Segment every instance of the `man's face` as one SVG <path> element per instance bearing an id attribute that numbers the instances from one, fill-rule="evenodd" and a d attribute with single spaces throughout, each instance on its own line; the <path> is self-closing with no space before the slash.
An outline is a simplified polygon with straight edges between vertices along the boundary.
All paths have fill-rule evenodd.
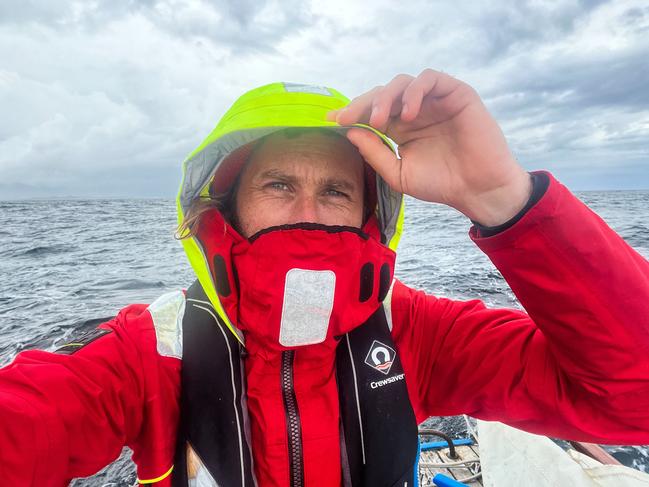
<path id="1" fill-rule="evenodd" d="M 305 222 L 361 227 L 363 219 L 364 185 L 363 177 L 364 171 L 363 160 L 354 146 L 344 138 L 315 132 L 307 132 L 295 137 L 288 137 L 281 133 L 269 136 L 255 151 L 243 170 L 236 198 L 236 211 L 239 229 L 242 235 L 247 238 L 264 229 L 273 226 Z"/>

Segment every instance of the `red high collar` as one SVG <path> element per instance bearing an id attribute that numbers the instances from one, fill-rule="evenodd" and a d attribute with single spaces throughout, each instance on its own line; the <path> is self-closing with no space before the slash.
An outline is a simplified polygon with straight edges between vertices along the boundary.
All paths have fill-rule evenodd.
<path id="1" fill-rule="evenodd" d="M 197 236 L 205 253 L 220 301 L 233 324 L 247 335 L 255 336 L 252 341 L 246 340 L 246 346 L 270 350 L 284 350 L 323 343 L 335 348 L 335 337 L 343 335 L 366 321 L 382 302 L 389 288 L 393 276 L 395 253 L 380 242 L 376 219 L 372 216 L 361 229 L 349 227 L 303 223 L 269 228 L 258 233 L 248 240 L 239 235 L 223 218 L 216 209 L 203 214 Z"/>

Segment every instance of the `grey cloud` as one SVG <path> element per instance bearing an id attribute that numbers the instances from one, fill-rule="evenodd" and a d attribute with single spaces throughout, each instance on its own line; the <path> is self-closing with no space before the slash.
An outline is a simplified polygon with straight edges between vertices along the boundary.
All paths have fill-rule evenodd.
<path id="1" fill-rule="evenodd" d="M 476 57 L 475 63 L 490 63 L 516 53 L 528 51 L 541 43 L 563 37 L 573 32 L 576 28 L 579 21 L 586 17 L 595 9 L 606 2 L 602 1 L 580 2 L 545 2 L 527 1 L 511 1 L 494 5 L 486 8 L 475 25 L 479 32 L 479 39 L 481 55 Z"/>
<path id="2" fill-rule="evenodd" d="M 626 174 L 626 187 L 649 187 L 649 91 L 649 64 L 646 60 L 649 49 L 649 37 L 645 32 L 649 26 L 649 9 L 643 7 L 601 11 L 597 8 L 584 12 L 576 23 L 561 36 L 529 44 L 526 50 L 511 49 L 509 55 L 492 60 L 481 72 L 489 74 L 491 80 L 481 92 L 488 106 L 503 125 L 514 151 L 521 162 L 529 167 L 554 167 L 579 187 L 597 186 L 594 181 L 618 184 L 623 178 L 619 174 Z M 590 21 L 597 21 L 609 31 L 611 37 L 602 37 L 600 29 L 588 30 Z M 572 177 L 580 171 L 583 178 Z M 527 45 L 523 39 L 519 46 Z"/>
<path id="3" fill-rule="evenodd" d="M 475 85 L 504 129 L 518 158 L 528 168 L 547 167 L 576 188 L 595 187 L 597 181 L 649 187 L 649 94 L 649 64 L 645 61 L 649 47 L 647 8 L 638 1 L 605 19 L 606 28 L 596 27 L 589 35 L 620 36 L 614 48 L 588 49 L 588 38 L 579 49 L 571 44 L 582 35 L 590 20 L 615 3 L 508 3 L 495 9 L 488 4 L 421 1 L 405 7 L 392 2 L 377 0 L 370 10 L 354 2 L 326 5 L 267 0 L 258 2 L 167 0 L 139 2 L 51 2 L 0 2 L 0 107 L 12 117 L 0 117 L 0 196 L 63 194 L 113 196 L 174 194 L 181 160 L 210 130 L 229 104 L 248 88 L 278 79 L 335 86 L 352 97 L 400 72 L 417 73 L 426 66 L 441 68 Z"/>
<path id="4" fill-rule="evenodd" d="M 574 50 L 569 44 L 570 37 L 558 39 L 556 48 L 548 49 L 546 43 L 546 52 L 539 52 L 538 47 L 516 55 L 504 61 L 507 67 L 501 73 L 501 82 L 494 85 L 494 91 L 526 94 L 529 101 L 539 106 L 544 106 L 552 110 L 557 102 L 565 110 L 594 107 L 626 107 L 630 110 L 646 108 L 649 104 L 649 92 L 645 89 L 649 82 L 649 64 L 647 60 L 649 49 L 649 37 L 643 34 L 649 30 L 649 7 L 644 9 L 630 8 L 616 18 L 607 19 L 608 27 L 615 29 L 626 28 L 626 41 L 623 47 L 612 45 L 590 50 L 588 45 L 581 50 Z"/>
<path id="5" fill-rule="evenodd" d="M 307 3 L 297 0 L 238 0 L 121 0 L 92 3 L 82 1 L 24 2 L 16 0 L 0 3 L 0 23 L 11 24 L 33 23 L 57 29 L 76 29 L 92 33 L 112 22 L 120 21 L 130 16 L 141 16 L 170 35 L 209 43 L 237 54 L 252 52 L 273 52 L 275 44 L 297 30 L 305 28 L 313 22 Z"/>
<path id="6" fill-rule="evenodd" d="M 133 168 L 154 173 L 162 169 L 177 175 L 177 168 L 197 133 L 196 122 L 191 120 L 192 114 L 190 104 L 183 124 L 182 105 L 175 105 L 179 100 L 166 93 L 164 87 L 155 87 L 162 103 L 146 112 L 146 103 L 133 103 L 125 99 L 115 101 L 101 92 L 83 94 L 57 86 L 51 86 L 17 77 L 5 83 L 3 91 L 11 95 L 2 101 L 9 112 L 23 115 L 18 124 L 5 117 L 0 124 L 0 180 L 48 189 L 76 187 L 83 193 L 86 185 L 111 180 L 103 176 L 104 172 L 112 174 L 114 182 L 127 181 L 129 172 Z M 116 194 L 122 190 L 118 186 L 104 186 L 104 193 Z M 165 109 L 176 118 L 166 120 L 161 116 Z"/>
<path id="7" fill-rule="evenodd" d="M 71 16 L 73 12 L 72 4 L 66 0 L 55 0 L 44 2 L 39 2 L 36 0 L 4 0 L 0 5 L 0 24 L 19 24 L 26 23 L 55 24 Z"/>
<path id="8" fill-rule="evenodd" d="M 573 110 L 580 107 L 595 107 L 625 106 L 629 108 L 649 106 L 649 92 L 646 88 L 649 84 L 649 67 L 646 50 L 635 50 L 624 53 L 602 53 L 596 57 L 584 58 L 569 56 L 548 61 L 535 60 L 531 61 L 519 60 L 506 84 L 509 92 L 518 92 L 531 94 L 530 101 L 536 103 L 543 101 L 549 104 L 548 108 L 552 108 L 553 102 L 549 99 L 553 95 L 563 108 Z M 539 100 L 542 96 L 547 100 Z"/>
<path id="9" fill-rule="evenodd" d="M 159 2 L 145 12 L 146 17 L 159 27 L 175 36 L 209 43 L 217 47 L 226 47 L 233 55 L 253 52 L 274 52 L 276 44 L 296 31 L 307 27 L 311 21 L 308 4 L 297 0 L 285 1 L 274 0 L 254 1 L 213 0 L 208 2 Z"/>

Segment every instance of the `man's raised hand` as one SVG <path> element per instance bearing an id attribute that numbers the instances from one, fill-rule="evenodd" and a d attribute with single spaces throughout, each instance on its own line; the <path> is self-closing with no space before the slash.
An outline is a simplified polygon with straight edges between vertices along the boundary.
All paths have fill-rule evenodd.
<path id="1" fill-rule="evenodd" d="M 455 208 L 471 219 L 488 226 L 498 225 L 513 217 L 526 203 L 531 192 L 531 181 L 529 175 L 515 160 L 498 125 L 488 112 L 476 91 L 467 84 L 444 73 L 426 68 L 418 77 L 401 74 L 384 86 L 378 86 L 352 100 L 347 107 L 330 113 L 330 119 L 347 126 L 356 123 L 368 124 L 384 133 L 399 145 L 399 158 L 374 134 L 362 129 L 350 129 L 347 137 L 359 150 L 365 159 L 384 179 L 394 189 L 422 200 L 446 204 Z"/>

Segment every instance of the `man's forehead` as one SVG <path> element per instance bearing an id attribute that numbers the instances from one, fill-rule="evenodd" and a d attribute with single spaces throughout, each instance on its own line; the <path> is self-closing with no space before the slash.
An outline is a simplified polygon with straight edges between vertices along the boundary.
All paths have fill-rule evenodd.
<path id="1" fill-rule="evenodd" d="M 221 193 L 229 190 L 238 177 L 248 178 L 261 169 L 273 166 L 280 168 L 292 160 L 300 160 L 303 165 L 306 161 L 304 157 L 293 158 L 297 156 L 314 155 L 344 161 L 346 165 L 355 166 L 357 160 L 359 165 L 363 166 L 364 162 L 358 150 L 347 139 L 342 132 L 329 129 L 305 128 L 290 128 L 276 131 L 238 149 L 227 157 L 213 178 L 211 189 L 212 193 Z M 366 165 L 365 172 L 370 168 Z"/>
<path id="2" fill-rule="evenodd" d="M 257 171 L 264 171 L 275 168 L 279 170 L 293 166 L 292 170 L 301 170 L 308 171 L 312 165 L 319 168 L 335 168 L 339 171 L 350 172 L 361 171 L 364 162 L 358 150 L 345 137 L 337 135 L 333 137 L 323 132 L 307 132 L 294 137 L 287 136 L 283 133 L 268 136 L 253 149 L 249 159 L 249 166 L 254 166 Z"/>

